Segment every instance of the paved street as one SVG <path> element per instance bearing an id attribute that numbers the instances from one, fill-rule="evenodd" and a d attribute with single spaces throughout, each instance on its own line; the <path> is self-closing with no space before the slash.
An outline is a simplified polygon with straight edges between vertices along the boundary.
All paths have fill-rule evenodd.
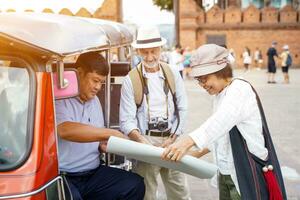
<path id="1" fill-rule="evenodd" d="M 283 80 L 281 70 L 276 75 L 277 84 L 267 84 L 267 74 L 265 70 L 259 71 L 254 69 L 249 72 L 245 73 L 241 70 L 234 71 L 235 76 L 243 77 L 254 85 L 260 96 L 265 112 L 268 124 L 283 172 L 288 198 L 290 200 L 300 200 L 300 151 L 298 145 L 300 145 L 300 70 L 291 69 L 290 74 L 291 85 L 282 84 Z M 187 132 L 188 132 L 196 128 L 210 115 L 212 106 L 211 98 L 203 89 L 198 86 L 194 80 L 187 80 L 185 81 L 189 102 L 189 110 L 187 126 Z M 193 200 L 214 200 L 218 199 L 218 192 L 216 188 L 212 187 L 209 180 L 202 180 L 188 175 L 188 180 Z M 160 187 L 159 195 L 160 199 L 165 199 L 163 187 Z M 212 161 L 212 155 L 210 154 L 204 157 L 205 160 Z"/>

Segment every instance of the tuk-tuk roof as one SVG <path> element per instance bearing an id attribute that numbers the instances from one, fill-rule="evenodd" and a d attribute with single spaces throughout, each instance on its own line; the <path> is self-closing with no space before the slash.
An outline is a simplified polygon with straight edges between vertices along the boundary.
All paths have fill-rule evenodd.
<path id="1" fill-rule="evenodd" d="M 0 13 L 0 36 L 5 37 L 14 41 L 16 40 L 21 43 L 25 43 L 29 46 L 34 47 L 52 54 L 56 54 L 60 56 L 66 56 L 92 50 L 108 48 L 111 45 L 123 45 L 132 41 L 132 37 L 127 28 L 117 23 L 101 20 L 98 22 L 95 18 L 92 23 L 87 20 L 82 20 L 81 18 L 62 15 L 43 13 Z M 117 31 L 115 27 L 119 27 L 120 35 L 124 36 L 122 40 L 115 36 Z"/>
<path id="2" fill-rule="evenodd" d="M 79 18 L 89 22 L 90 22 L 99 26 L 99 28 L 105 32 L 110 41 L 110 45 L 113 46 L 118 46 L 126 44 L 130 44 L 133 40 L 133 36 L 130 32 L 128 28 L 122 24 L 111 21 L 104 20 L 92 18 L 87 18 L 81 17 Z"/>

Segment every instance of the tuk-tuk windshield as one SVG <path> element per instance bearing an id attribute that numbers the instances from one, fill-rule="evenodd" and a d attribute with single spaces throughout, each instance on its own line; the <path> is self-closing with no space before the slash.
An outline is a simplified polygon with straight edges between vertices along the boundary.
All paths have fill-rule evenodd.
<path id="1" fill-rule="evenodd" d="M 12 169 L 17 165 L 27 151 L 27 119 L 28 113 L 29 91 L 29 74 L 24 64 L 10 60 L 6 60 L 0 59 L 0 170 Z"/>

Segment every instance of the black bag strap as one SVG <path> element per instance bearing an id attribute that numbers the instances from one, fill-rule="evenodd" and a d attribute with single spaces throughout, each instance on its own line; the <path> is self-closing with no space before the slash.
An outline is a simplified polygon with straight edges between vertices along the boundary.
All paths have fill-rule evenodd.
<path id="1" fill-rule="evenodd" d="M 276 152 L 273 144 L 269 130 L 264 112 L 262 104 L 257 92 L 252 85 L 247 81 L 243 79 L 237 78 L 236 78 L 232 80 L 232 82 L 235 80 L 240 80 L 248 83 L 251 87 L 253 92 L 255 93 L 258 107 L 260 112 L 262 122 L 263 134 L 265 142 L 265 146 L 268 150 L 268 159 L 266 162 L 267 164 L 271 164 L 273 165 L 276 178 L 280 186 L 283 198 L 286 199 L 286 193 L 284 184 L 278 159 L 277 158 Z M 252 159 L 261 164 L 262 164 L 266 163 L 262 161 L 252 154 Z M 246 149 L 247 147 L 246 142 L 244 142 L 245 146 Z"/>

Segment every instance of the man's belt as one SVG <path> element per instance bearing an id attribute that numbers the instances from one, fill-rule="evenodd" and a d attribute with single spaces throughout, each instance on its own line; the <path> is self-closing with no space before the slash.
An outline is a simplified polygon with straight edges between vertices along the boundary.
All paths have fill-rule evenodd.
<path id="1" fill-rule="evenodd" d="M 171 129 L 169 129 L 165 131 L 160 132 L 162 131 L 158 131 L 146 130 L 146 135 L 150 136 L 159 137 L 169 137 L 171 134 Z"/>

